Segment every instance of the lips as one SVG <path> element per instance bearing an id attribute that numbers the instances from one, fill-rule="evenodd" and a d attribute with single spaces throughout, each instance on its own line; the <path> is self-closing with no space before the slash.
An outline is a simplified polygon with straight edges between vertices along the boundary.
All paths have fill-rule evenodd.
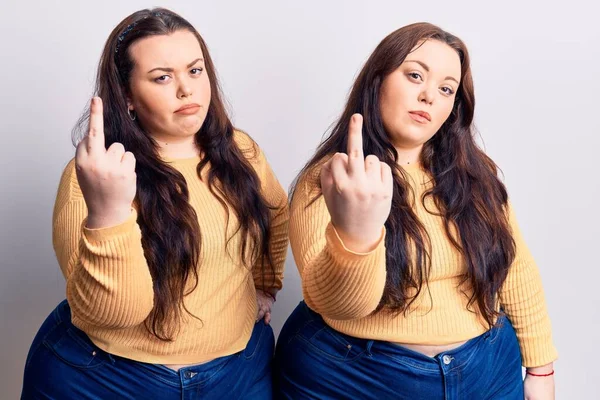
<path id="1" fill-rule="evenodd" d="M 410 111 L 409 114 L 413 120 L 417 121 L 417 122 L 425 124 L 431 121 L 431 117 L 429 113 L 422 111 Z"/>
<path id="2" fill-rule="evenodd" d="M 177 110 L 176 109 L 175 113 L 188 114 L 192 114 L 196 112 L 200 107 L 201 106 L 195 103 L 190 103 L 192 104 L 187 104 L 181 107 Z"/>

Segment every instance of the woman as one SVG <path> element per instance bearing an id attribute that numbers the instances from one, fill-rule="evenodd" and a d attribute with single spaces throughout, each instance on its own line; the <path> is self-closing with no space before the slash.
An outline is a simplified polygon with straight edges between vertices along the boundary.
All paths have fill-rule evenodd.
<path id="1" fill-rule="evenodd" d="M 538 270 L 521 236 L 503 184 L 497 177 L 497 165 L 478 148 L 473 137 L 474 92 L 467 49 L 461 40 L 431 24 L 421 23 L 398 29 L 383 40 L 369 58 L 355 82 L 344 111 L 333 130 L 301 172 L 292 193 L 290 212 L 290 241 L 301 276 L 304 299 L 285 323 L 278 341 L 275 359 L 276 398 L 296 399 L 494 399 L 553 398 L 552 364 L 556 356 Z M 523 385 L 521 365 L 527 367 L 527 376 Z"/>
<path id="2" fill-rule="evenodd" d="M 74 131 L 87 130 L 87 134 L 77 146 L 76 156 L 65 169 L 58 190 L 53 219 L 53 245 L 67 284 L 67 298 L 47 318 L 34 340 L 26 362 L 22 398 L 234 398 L 267 399 L 272 397 L 270 366 L 275 341 L 269 324 L 272 304 L 280 287 L 287 244 L 287 197 L 257 145 L 245 133 L 235 130 L 225 111 L 213 63 L 203 39 L 188 21 L 167 9 L 141 10 L 124 19 L 112 32 L 105 45 L 97 74 L 97 96 L 92 100 L 88 127 L 84 116 Z"/>

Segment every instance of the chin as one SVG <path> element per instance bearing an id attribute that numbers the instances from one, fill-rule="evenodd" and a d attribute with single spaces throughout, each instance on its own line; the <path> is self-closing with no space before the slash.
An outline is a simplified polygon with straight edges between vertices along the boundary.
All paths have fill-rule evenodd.
<path id="1" fill-rule="evenodd" d="M 400 147 L 407 148 L 417 147 L 422 145 L 430 139 L 434 135 L 424 132 L 419 129 L 409 129 L 411 128 L 405 130 L 401 133 L 397 132 L 393 135 L 392 140 L 395 145 Z"/>
<path id="2" fill-rule="evenodd" d="M 188 124 L 181 126 L 180 125 L 180 130 L 181 134 L 187 136 L 196 134 L 201 128 L 203 124 L 203 121 L 196 122 L 192 124 Z"/>

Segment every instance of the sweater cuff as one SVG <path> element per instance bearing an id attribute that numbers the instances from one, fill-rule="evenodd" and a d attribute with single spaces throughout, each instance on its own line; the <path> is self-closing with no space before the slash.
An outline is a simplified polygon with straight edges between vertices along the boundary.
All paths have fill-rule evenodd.
<path id="1" fill-rule="evenodd" d="M 137 220 L 137 213 L 135 209 L 132 209 L 130 216 L 123 223 L 110 227 L 95 229 L 86 228 L 87 221 L 87 217 L 83 220 L 82 227 L 83 234 L 87 241 L 92 243 L 96 243 L 114 239 L 116 237 L 122 236 L 132 232 Z"/>
<path id="2" fill-rule="evenodd" d="M 352 251 L 346 247 L 332 223 L 330 221 L 326 228 L 326 232 L 325 234 L 326 240 L 331 250 L 332 255 L 337 259 L 350 262 L 359 260 L 362 258 L 368 257 L 380 252 L 384 249 L 386 231 L 385 227 L 382 227 L 382 231 L 380 237 L 374 246 L 373 250 L 364 253 Z"/>
<path id="3" fill-rule="evenodd" d="M 522 363 L 524 367 L 529 368 L 544 366 L 557 360 L 558 356 L 557 351 L 552 342 L 551 339 L 545 340 L 541 342 L 532 340 L 534 339 L 526 340 L 521 339 L 520 341 L 522 357 Z"/>

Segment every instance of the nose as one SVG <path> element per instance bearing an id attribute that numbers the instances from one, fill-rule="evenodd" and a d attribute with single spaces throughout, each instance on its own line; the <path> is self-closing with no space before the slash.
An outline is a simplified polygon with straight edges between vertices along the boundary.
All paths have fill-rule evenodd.
<path id="1" fill-rule="evenodd" d="M 435 95 L 435 88 L 428 86 L 430 85 L 425 85 L 424 84 L 423 89 L 420 93 L 418 98 L 419 102 L 424 103 L 430 105 L 433 103 Z"/>
<path id="2" fill-rule="evenodd" d="M 192 90 L 190 85 L 185 81 L 181 81 L 178 90 L 177 97 L 180 99 L 187 98 L 185 97 L 190 97 L 192 94 Z"/>

